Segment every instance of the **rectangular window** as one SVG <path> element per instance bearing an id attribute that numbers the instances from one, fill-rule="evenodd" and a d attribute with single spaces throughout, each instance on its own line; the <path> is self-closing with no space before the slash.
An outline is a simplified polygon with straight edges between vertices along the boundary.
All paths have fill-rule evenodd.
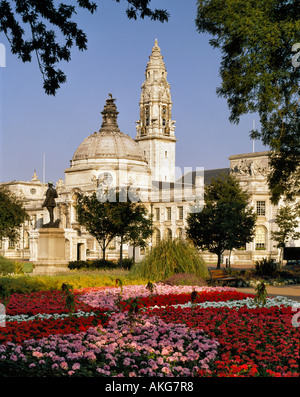
<path id="1" fill-rule="evenodd" d="M 264 201 L 257 201 L 256 204 L 256 209 L 257 215 L 261 216 L 265 216 L 266 212 L 266 202 Z"/>
<path id="2" fill-rule="evenodd" d="M 160 219 L 160 208 L 155 208 L 155 217 L 156 221 L 159 221 Z"/>
<path id="3" fill-rule="evenodd" d="M 264 227 L 262 226 L 258 226 L 256 230 L 255 236 L 256 250 L 262 250 L 266 249 L 266 231 Z"/>
<path id="4" fill-rule="evenodd" d="M 110 242 L 108 246 L 109 249 L 111 250 L 115 250 L 116 248 L 116 240 L 114 237 Z"/>
<path id="5" fill-rule="evenodd" d="M 182 207 L 178 207 L 178 218 L 179 220 L 183 220 L 183 207 L 181 206 Z"/>
<path id="6" fill-rule="evenodd" d="M 9 239 L 9 242 L 8 247 L 12 249 L 15 248 L 15 242 L 13 240 Z"/>
<path id="7" fill-rule="evenodd" d="M 171 219 L 171 207 L 167 207 L 166 210 L 167 208 L 167 220 L 170 221 Z"/>

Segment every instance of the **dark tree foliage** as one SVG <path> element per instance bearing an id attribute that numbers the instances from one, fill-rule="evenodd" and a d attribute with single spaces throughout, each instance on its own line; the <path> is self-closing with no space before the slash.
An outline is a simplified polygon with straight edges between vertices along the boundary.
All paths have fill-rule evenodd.
<path id="1" fill-rule="evenodd" d="M 300 73 L 300 68 L 297 62 L 297 56 L 293 50 L 295 44 L 300 43 L 300 2 L 295 0 L 199 0 L 196 21 L 197 30 L 212 35 L 210 43 L 214 48 L 219 48 L 222 54 L 222 60 L 220 69 L 221 85 L 217 90 L 218 95 L 226 98 L 230 112 L 230 122 L 238 123 L 242 115 L 255 112 L 259 114 L 261 126 L 261 131 L 250 131 L 251 137 L 260 138 L 264 144 L 270 147 L 270 158 L 271 172 L 269 178 L 269 185 L 272 195 L 272 202 L 277 203 L 283 194 L 288 199 L 293 199 L 299 192 L 300 180 L 299 176 L 300 150 L 300 93 L 299 89 Z"/>
<path id="2" fill-rule="evenodd" d="M 138 201 L 128 199 L 131 197 L 126 189 L 119 190 L 111 187 L 108 192 L 98 192 L 91 195 L 78 194 L 76 207 L 79 224 L 85 228 L 98 242 L 102 250 L 103 257 L 104 261 L 106 249 L 114 237 L 119 237 L 121 241 L 120 246 L 120 262 L 122 267 L 122 248 L 123 242 L 128 242 L 132 243 L 136 246 L 144 246 L 144 240 L 151 236 L 152 232 L 152 220 L 148 216 L 146 208 Z"/>
<path id="3" fill-rule="evenodd" d="M 191 212 L 187 219 L 188 225 L 186 231 L 188 237 L 194 242 L 196 246 L 202 250 L 207 250 L 217 255 L 218 259 L 217 267 L 220 268 L 221 260 L 221 256 L 225 250 L 231 250 L 245 246 L 245 244 L 253 240 L 256 219 L 256 215 L 253 210 L 249 205 L 250 197 L 240 186 L 238 181 L 231 175 L 223 174 L 212 179 L 210 185 L 205 186 L 204 199 L 205 203 L 201 212 Z"/>
<path id="4" fill-rule="evenodd" d="M 47 95 L 55 95 L 62 84 L 66 82 L 66 74 L 57 66 L 61 60 L 69 62 L 71 59 L 71 47 L 76 46 L 80 51 L 87 50 L 87 38 L 85 34 L 72 19 L 79 9 L 85 9 L 93 14 L 97 9 L 97 4 L 89 0 L 76 0 L 77 5 L 61 3 L 59 4 L 54 0 L 0 0 L 0 32 L 4 33 L 11 46 L 11 52 L 16 55 L 24 62 L 32 62 L 32 55 L 36 55 L 39 67 L 43 77 L 43 88 Z M 163 22 L 168 20 L 169 14 L 164 10 L 158 9 L 152 10 L 148 7 L 151 0 L 128 0 L 128 7 L 126 12 L 129 19 L 133 19 L 149 17 L 152 20 L 157 20 Z M 60 43 L 57 33 L 63 36 L 63 43 Z M 114 0 L 119 3 L 121 0 Z"/>
<path id="5" fill-rule="evenodd" d="M 18 238 L 19 234 L 19 228 L 23 225 L 24 221 L 28 219 L 28 215 L 23 205 L 22 201 L 15 196 L 7 187 L 1 186 L 0 189 L 0 240 L 5 237 L 7 237 L 14 241 Z"/>

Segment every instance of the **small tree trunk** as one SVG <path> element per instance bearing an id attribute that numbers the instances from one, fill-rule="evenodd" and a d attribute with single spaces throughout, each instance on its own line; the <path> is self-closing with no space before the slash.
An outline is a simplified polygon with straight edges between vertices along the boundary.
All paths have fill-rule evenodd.
<path id="1" fill-rule="evenodd" d="M 105 257 L 106 247 L 106 241 L 107 240 L 103 239 L 102 252 L 102 257 L 103 261 L 105 261 Z"/>
<path id="2" fill-rule="evenodd" d="M 135 262 L 135 248 L 136 248 L 134 243 L 133 246 L 133 265 Z"/>
<path id="3" fill-rule="evenodd" d="M 283 258 L 284 250 L 284 246 L 280 248 L 279 264 L 280 270 L 283 266 Z"/>
<path id="4" fill-rule="evenodd" d="M 221 255 L 223 254 L 219 253 L 218 252 L 218 256 L 217 269 L 220 269 L 221 261 Z"/>
<path id="5" fill-rule="evenodd" d="M 122 267 L 122 263 L 123 247 L 123 236 L 121 236 L 120 249 L 120 258 L 119 262 L 121 269 Z"/>

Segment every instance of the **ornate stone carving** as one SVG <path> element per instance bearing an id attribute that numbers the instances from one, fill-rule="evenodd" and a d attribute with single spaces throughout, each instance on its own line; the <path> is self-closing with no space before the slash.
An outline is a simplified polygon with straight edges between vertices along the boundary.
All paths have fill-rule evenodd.
<path id="1" fill-rule="evenodd" d="M 268 173 L 268 165 L 262 160 L 255 161 L 255 160 L 240 159 L 231 169 L 231 172 L 241 175 L 266 177 Z"/>

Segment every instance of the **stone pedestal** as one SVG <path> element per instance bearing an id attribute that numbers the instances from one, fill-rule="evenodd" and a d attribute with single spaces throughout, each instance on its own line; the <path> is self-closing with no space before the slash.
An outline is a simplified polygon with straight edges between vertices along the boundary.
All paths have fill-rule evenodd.
<path id="1" fill-rule="evenodd" d="M 60 272 L 68 271 L 68 262 L 65 257 L 65 239 L 64 230 L 59 228 L 43 228 L 39 230 L 38 243 L 38 251 L 37 260 L 34 264 L 35 266 L 33 272 L 35 274 L 47 274 L 51 275 Z"/>

